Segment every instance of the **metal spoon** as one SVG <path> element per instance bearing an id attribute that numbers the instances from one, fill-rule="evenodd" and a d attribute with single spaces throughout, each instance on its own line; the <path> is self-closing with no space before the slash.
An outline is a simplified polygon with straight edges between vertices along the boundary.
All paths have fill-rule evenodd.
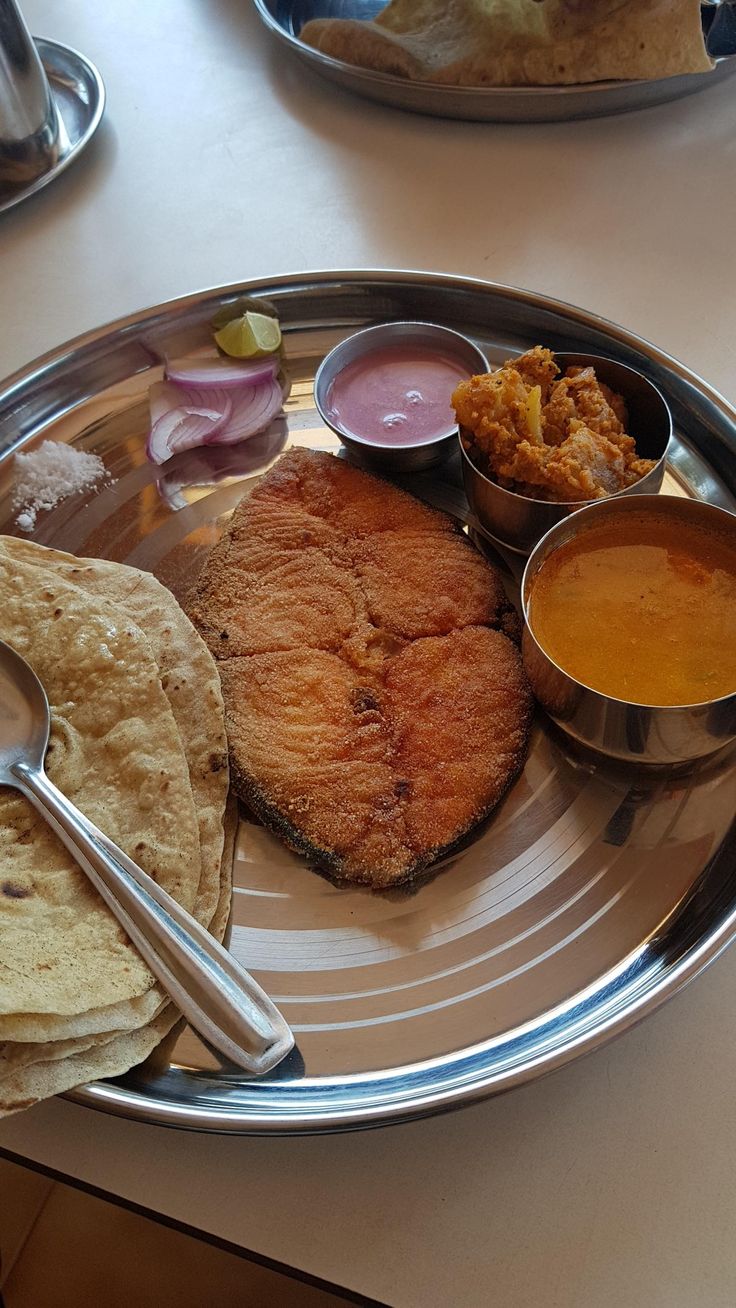
<path id="1" fill-rule="evenodd" d="M 70 802 L 47 777 L 43 766 L 49 738 L 50 720 L 49 705 L 43 686 L 26 660 L 0 640 L 0 783 L 20 790 L 53 829 L 91 881 L 177 1007 L 200 1035 L 234 1064 L 262 1075 L 280 1062 L 295 1044 L 290 1028 L 265 992 L 218 942 Z"/>

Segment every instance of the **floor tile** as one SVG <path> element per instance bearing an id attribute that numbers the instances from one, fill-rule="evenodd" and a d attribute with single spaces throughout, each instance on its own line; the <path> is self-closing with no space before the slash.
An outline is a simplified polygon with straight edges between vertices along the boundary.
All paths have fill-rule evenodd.
<path id="1" fill-rule="evenodd" d="M 212 1304 L 238 1308 L 340 1308 L 344 1300 L 133 1213 L 59 1183 L 53 1187 L 3 1288 L 5 1308 L 122 1308 L 208 1308 Z"/>
<path id="2" fill-rule="evenodd" d="M 54 1184 L 51 1180 L 35 1172 L 0 1158 L 0 1290 L 7 1279 L 27 1237 Z"/>

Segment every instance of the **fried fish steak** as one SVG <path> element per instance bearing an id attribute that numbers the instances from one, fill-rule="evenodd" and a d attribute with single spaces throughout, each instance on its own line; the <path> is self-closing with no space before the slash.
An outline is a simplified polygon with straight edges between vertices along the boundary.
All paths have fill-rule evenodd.
<path id="1" fill-rule="evenodd" d="M 218 663 L 224 692 L 234 788 L 242 800 L 288 844 L 337 878 L 384 888 L 410 879 L 451 848 L 495 806 L 524 763 L 532 704 L 517 648 L 507 633 L 515 634 L 518 621 L 498 575 L 451 520 L 389 484 L 329 455 L 297 449 L 287 452 L 236 510 L 226 533 L 209 556 L 189 609 Z"/>

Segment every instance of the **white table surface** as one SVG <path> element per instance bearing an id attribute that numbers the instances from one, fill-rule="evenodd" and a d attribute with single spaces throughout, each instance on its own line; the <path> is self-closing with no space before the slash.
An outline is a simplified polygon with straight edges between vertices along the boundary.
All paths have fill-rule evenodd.
<path id="1" fill-rule="evenodd" d="M 0 218 L 0 376 L 89 327 L 164 299 L 214 284 L 310 269 L 364 267 L 422 268 L 483 277 L 546 292 L 620 322 L 678 357 L 736 400 L 736 298 L 733 293 L 736 178 L 736 82 L 714 87 L 698 97 L 623 117 L 579 123 L 514 127 L 425 119 L 363 102 L 323 83 L 272 44 L 245 0 L 25 0 L 24 10 L 33 32 L 78 47 L 100 66 L 109 93 L 106 121 L 86 155 L 46 191 Z M 451 1304 L 566 1308 L 731 1306 L 736 1300 L 736 1243 L 733 1238 L 736 1164 L 736 951 L 659 1013 L 610 1047 L 536 1085 L 453 1115 L 377 1132 L 297 1140 L 197 1136 L 128 1123 L 55 1100 L 0 1124 L 0 1147 L 397 1308 Z"/>

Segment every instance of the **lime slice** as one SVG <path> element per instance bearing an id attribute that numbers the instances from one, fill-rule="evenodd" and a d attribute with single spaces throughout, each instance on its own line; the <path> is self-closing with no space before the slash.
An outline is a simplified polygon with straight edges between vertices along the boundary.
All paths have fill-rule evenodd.
<path id="1" fill-rule="evenodd" d="M 259 296 L 243 296 L 221 307 L 211 320 L 213 330 L 219 330 L 232 320 L 243 315 L 247 312 L 261 313 L 271 318 L 278 319 L 278 313 L 276 307 L 269 301 Z"/>
<path id="2" fill-rule="evenodd" d="M 222 350 L 231 357 L 242 358 L 256 358 L 275 353 L 281 344 L 281 331 L 277 320 L 260 313 L 250 311 L 232 320 L 215 333 L 215 341 Z"/>

